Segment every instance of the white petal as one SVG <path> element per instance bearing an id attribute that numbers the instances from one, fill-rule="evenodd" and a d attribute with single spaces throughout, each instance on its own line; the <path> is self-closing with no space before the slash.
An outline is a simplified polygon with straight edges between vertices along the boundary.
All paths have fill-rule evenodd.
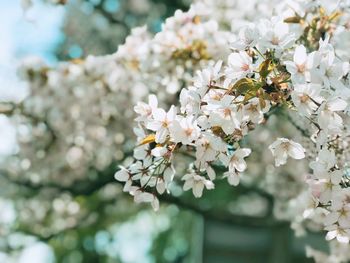
<path id="1" fill-rule="evenodd" d="M 326 235 L 326 240 L 329 241 L 333 239 L 337 236 L 337 231 L 335 230 L 331 231 L 329 231 Z"/>
<path id="2" fill-rule="evenodd" d="M 164 127 L 160 127 L 156 133 L 155 140 L 156 143 L 161 143 L 165 142 L 166 138 L 168 134 L 168 129 Z"/>
<path id="3" fill-rule="evenodd" d="M 337 241 L 341 243 L 349 243 L 349 237 L 341 235 L 338 235 L 337 237 Z"/>
<path id="4" fill-rule="evenodd" d="M 305 156 L 305 149 L 299 144 L 292 141 L 290 141 L 291 146 L 289 147 L 288 152 L 288 153 L 292 158 L 297 159 L 303 159 Z"/>
<path id="5" fill-rule="evenodd" d="M 127 180 L 124 186 L 123 189 L 124 192 L 130 192 L 130 191 L 132 184 L 132 180 L 128 180 L 128 182 Z"/>
<path id="6" fill-rule="evenodd" d="M 204 184 L 201 182 L 195 182 L 193 186 L 193 193 L 196 198 L 198 198 L 202 196 L 203 188 L 204 188 Z"/>
<path id="7" fill-rule="evenodd" d="M 192 180 L 189 180 L 185 181 L 185 182 L 183 186 L 183 190 L 186 191 L 192 188 L 194 184 L 194 181 Z"/>
<path id="8" fill-rule="evenodd" d="M 276 156 L 275 159 L 275 166 L 278 167 L 282 165 L 286 164 L 286 163 L 288 156 L 286 152 L 284 152 L 281 154 Z"/>
<path id="9" fill-rule="evenodd" d="M 136 203 L 147 202 L 152 202 L 154 197 L 153 194 L 146 192 L 140 192 L 139 194 L 135 194 L 134 200 Z"/>
<path id="10" fill-rule="evenodd" d="M 163 194 L 165 191 L 165 182 L 161 179 L 159 180 L 158 180 L 156 188 L 158 193 L 161 194 Z"/>
<path id="11" fill-rule="evenodd" d="M 211 180 L 215 180 L 216 176 L 216 174 L 213 168 L 212 167 L 208 165 L 207 169 L 207 173 L 210 179 Z"/>
<path id="12" fill-rule="evenodd" d="M 242 159 L 238 160 L 235 164 L 235 168 L 238 170 L 236 171 L 243 172 L 245 169 L 246 171 L 247 166 L 245 161 Z"/>
<path id="13" fill-rule="evenodd" d="M 240 181 L 240 177 L 238 173 L 227 172 L 228 182 L 231 185 L 236 186 L 238 185 Z"/>
<path id="14" fill-rule="evenodd" d="M 158 211 L 159 209 L 159 202 L 158 198 L 154 196 L 153 199 L 153 201 L 151 203 L 154 210 L 154 211 Z"/>
<path id="15" fill-rule="evenodd" d="M 340 214 L 337 212 L 332 212 L 328 214 L 324 220 L 324 224 L 327 225 L 331 225 L 338 221 Z"/>
<path id="16" fill-rule="evenodd" d="M 166 168 L 163 174 L 164 178 L 164 182 L 165 180 L 166 184 L 170 184 L 168 183 L 172 182 L 173 178 L 174 178 L 175 172 L 174 168 L 171 166 L 170 166 Z"/>
<path id="17" fill-rule="evenodd" d="M 165 113 L 164 109 L 158 109 L 160 108 L 156 109 L 155 109 L 152 114 L 155 120 L 157 120 L 161 121 L 165 120 L 166 116 L 166 111 Z"/>
<path id="18" fill-rule="evenodd" d="M 167 151 L 166 147 L 154 147 L 156 148 L 152 149 L 151 154 L 156 157 L 160 157 L 164 156 L 167 152 Z"/>
<path id="19" fill-rule="evenodd" d="M 329 110 L 334 111 L 342 111 L 346 109 L 347 105 L 347 103 L 343 100 L 339 98 L 334 98 L 336 99 L 333 99 L 327 102 L 327 103 Z"/>
<path id="20" fill-rule="evenodd" d="M 151 107 L 152 108 L 157 108 L 158 105 L 158 101 L 156 96 L 152 94 L 150 95 L 149 96 L 149 104 Z"/>
<path id="21" fill-rule="evenodd" d="M 331 175 L 331 182 L 336 185 L 340 183 L 342 178 L 343 173 L 339 170 L 336 170 L 332 172 Z"/>
<path id="22" fill-rule="evenodd" d="M 214 183 L 212 181 L 206 180 L 204 186 L 205 184 L 206 189 L 209 190 L 216 188 L 215 187 Z"/>
<path id="23" fill-rule="evenodd" d="M 122 169 L 115 173 L 114 177 L 117 181 L 126 182 L 129 178 L 130 177 L 128 171 L 124 169 Z"/>
<path id="24" fill-rule="evenodd" d="M 305 63 L 307 59 L 307 57 L 306 48 L 302 45 L 298 46 L 295 50 L 294 57 L 294 61 L 297 65 L 301 65 Z"/>
<path id="25" fill-rule="evenodd" d="M 238 149 L 235 153 L 235 155 L 239 157 L 239 158 L 243 158 L 249 156 L 251 153 L 251 149 L 247 148 L 240 148 L 242 149 Z"/>

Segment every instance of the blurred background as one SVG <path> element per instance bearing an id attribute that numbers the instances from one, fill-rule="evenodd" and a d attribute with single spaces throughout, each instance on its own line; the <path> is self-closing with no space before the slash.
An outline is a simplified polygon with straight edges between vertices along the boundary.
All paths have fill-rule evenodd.
<path id="1" fill-rule="evenodd" d="M 174 188 L 173 196 L 163 199 L 160 211 L 156 213 L 147 206 L 136 205 L 114 180 L 115 165 L 112 170 L 99 171 L 86 179 L 74 182 L 74 186 L 57 188 L 57 185 L 43 185 L 24 182 L 5 176 L 1 177 L 0 204 L 0 262 L 40 263 L 55 262 L 73 263 L 86 262 L 123 262 L 128 263 L 175 262 L 309 262 L 305 255 L 304 246 L 306 241 L 324 250 L 325 245 L 316 234 L 309 234 L 307 238 L 295 239 L 288 222 L 281 220 L 277 221 L 273 216 L 276 211 L 275 200 L 276 196 L 253 185 L 234 188 L 222 181 L 216 185 L 216 189 L 207 193 L 199 200 L 194 200 L 192 193 L 183 193 L 180 188 Z M 102 55 L 114 53 L 130 33 L 132 28 L 146 24 L 152 33 L 160 31 L 162 23 L 178 9 L 187 10 L 191 0 L 69 0 L 66 5 L 53 5 L 44 1 L 34 1 L 34 6 L 25 13 L 19 1 L 0 0 L 0 80 L 0 101 L 21 101 L 28 93 L 28 85 L 17 77 L 16 69 L 21 60 L 29 56 L 39 56 L 49 67 L 55 67 L 59 61 L 70 61 L 84 58 L 88 55 Z M 7 117 L 0 115 L 0 155 L 3 160 L 19 151 L 14 128 Z M 292 127 L 279 127 L 292 133 Z M 280 186 L 274 185 L 272 192 L 277 191 Z M 288 197 L 280 195 L 281 202 Z M 279 125 L 272 120 L 271 126 Z M 42 167 L 46 167 L 44 158 Z M 25 167 L 27 162 L 20 162 Z"/>

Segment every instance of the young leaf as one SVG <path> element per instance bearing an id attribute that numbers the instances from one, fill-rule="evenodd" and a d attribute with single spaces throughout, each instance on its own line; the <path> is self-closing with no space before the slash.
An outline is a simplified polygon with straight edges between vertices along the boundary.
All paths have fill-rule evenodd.
<path id="1" fill-rule="evenodd" d="M 235 91 L 234 92 L 236 96 L 238 96 L 244 94 L 245 94 L 250 91 L 256 89 L 256 84 L 253 79 L 248 78 L 244 78 L 242 79 L 241 79 L 235 83 L 229 92 Z"/>
<path id="2" fill-rule="evenodd" d="M 155 142 L 155 134 L 151 134 L 147 136 L 140 142 L 139 146 L 147 144 L 154 142 Z"/>
<path id="3" fill-rule="evenodd" d="M 274 64 L 272 63 L 271 59 L 268 59 L 266 60 L 259 65 L 258 71 L 261 77 L 261 78 L 265 79 L 274 68 Z"/>

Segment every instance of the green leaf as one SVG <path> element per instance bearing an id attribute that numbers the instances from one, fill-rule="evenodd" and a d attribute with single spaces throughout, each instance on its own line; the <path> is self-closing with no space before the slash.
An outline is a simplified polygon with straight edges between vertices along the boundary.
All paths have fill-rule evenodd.
<path id="1" fill-rule="evenodd" d="M 272 61 L 270 60 L 272 59 L 268 59 L 266 60 L 259 65 L 258 71 L 261 77 L 261 78 L 265 79 L 274 68 L 274 65 Z"/>
<path id="2" fill-rule="evenodd" d="M 244 78 L 242 79 L 241 79 L 234 84 L 231 91 L 234 91 L 236 96 L 237 96 L 248 93 L 250 91 L 252 91 L 257 90 L 257 86 L 255 80 L 253 79 L 248 78 Z"/>

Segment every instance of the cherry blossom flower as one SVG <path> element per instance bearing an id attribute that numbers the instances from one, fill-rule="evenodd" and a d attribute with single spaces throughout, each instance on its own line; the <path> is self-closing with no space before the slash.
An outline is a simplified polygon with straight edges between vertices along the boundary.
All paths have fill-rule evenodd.
<path id="1" fill-rule="evenodd" d="M 300 144 L 296 143 L 295 142 L 285 138 L 278 138 L 274 143 L 269 146 L 269 148 L 275 158 L 275 166 L 280 166 L 285 164 L 287 160 L 288 156 L 289 156 L 294 159 L 303 159 L 305 156 L 305 150 Z"/>
<path id="2" fill-rule="evenodd" d="M 314 175 L 318 178 L 327 178 L 328 174 L 328 171 L 336 165 L 336 158 L 335 153 L 333 150 L 329 150 L 325 148 L 324 148 L 319 151 L 319 152 L 317 157 L 315 161 L 311 161 L 309 167 L 314 170 Z"/>
<path id="3" fill-rule="evenodd" d="M 207 190 L 214 189 L 214 185 L 212 181 L 206 179 L 202 176 L 199 175 L 195 173 L 190 173 L 183 176 L 182 180 L 186 181 L 185 182 L 183 189 L 186 191 L 190 189 L 192 189 L 193 195 L 197 198 L 201 197 L 203 192 L 204 186 Z"/>
<path id="4" fill-rule="evenodd" d="M 252 58 L 244 51 L 241 51 L 237 53 L 232 53 L 228 58 L 228 67 L 225 71 L 225 74 L 227 78 L 234 80 L 236 80 L 246 76 L 248 74 L 252 72 L 253 68 L 252 62 Z"/>
<path id="5" fill-rule="evenodd" d="M 313 84 L 309 83 L 311 84 L 305 84 L 295 85 L 291 95 L 294 104 L 297 108 L 299 113 L 306 116 L 309 116 L 315 112 L 321 104 L 322 102 L 322 98 L 320 95 L 321 90 L 321 86 L 317 84 Z"/>
<path id="6" fill-rule="evenodd" d="M 241 120 L 241 116 L 236 105 L 231 102 L 235 99 L 231 96 L 225 96 L 219 101 L 212 101 L 208 103 L 207 109 L 212 111 L 209 117 L 209 121 L 212 126 L 217 126 L 221 127 L 226 134 L 232 134 L 235 129 L 240 129 Z"/>
<path id="7" fill-rule="evenodd" d="M 197 75 L 195 79 L 193 84 L 194 86 L 197 90 L 198 94 L 202 97 L 204 96 L 210 86 L 215 84 L 215 83 L 221 76 L 220 70 L 222 66 L 222 61 L 218 61 L 214 66 L 209 66 L 203 70 L 202 71 L 198 70 Z"/>
<path id="8" fill-rule="evenodd" d="M 150 167 L 152 163 L 150 159 L 147 159 L 147 162 L 146 160 L 142 161 L 138 161 L 129 166 L 130 173 L 133 175 L 132 178 L 134 180 L 140 180 L 141 186 L 145 186 L 146 184 L 151 185 L 155 185 L 155 178 L 153 177 L 151 177 L 151 171 Z"/>
<path id="9" fill-rule="evenodd" d="M 221 155 L 220 158 L 224 165 L 229 167 L 229 171 L 228 171 L 224 173 L 224 178 L 226 177 L 230 185 L 236 186 L 239 184 L 240 178 L 240 172 L 246 171 L 247 165 L 244 159 L 245 158 L 249 156 L 251 152 L 251 149 L 245 148 L 240 148 L 234 151 L 234 153 L 230 156 L 225 155 Z"/>
<path id="10" fill-rule="evenodd" d="M 251 152 L 251 149 L 245 148 L 240 148 L 236 150 L 235 150 L 233 154 L 229 156 L 225 155 L 221 155 L 220 157 L 223 163 L 227 166 L 228 166 L 230 171 L 235 171 L 242 172 L 246 170 L 247 166 L 247 165 L 244 159 L 245 158 L 249 156 Z"/>
<path id="11" fill-rule="evenodd" d="M 248 25 L 240 30 L 238 35 L 238 39 L 231 44 L 231 48 L 239 50 L 246 50 L 247 48 L 254 47 L 257 43 L 259 35 L 259 31 L 257 29 L 254 25 Z"/>
<path id="12" fill-rule="evenodd" d="M 176 110 L 174 106 L 173 106 L 168 110 L 170 111 L 166 112 L 162 109 L 159 108 L 154 110 L 152 114 L 153 119 L 148 122 L 147 124 L 147 128 L 151 130 L 156 131 L 155 140 L 158 143 L 163 143 L 166 139 L 166 138 L 169 134 L 169 128 L 175 118 Z"/>
<path id="13" fill-rule="evenodd" d="M 281 53 L 281 51 L 290 47 L 295 39 L 295 37 L 293 33 L 289 31 L 289 26 L 285 23 L 279 17 L 275 17 L 271 20 L 263 20 L 260 25 L 259 30 L 260 28 L 260 34 L 262 38 L 260 43 L 263 48 L 268 49 L 275 49 L 277 53 Z"/>
<path id="14" fill-rule="evenodd" d="M 338 207 L 339 208 L 333 207 L 330 208 L 332 209 L 331 211 L 327 216 L 324 222 L 327 225 L 331 225 L 337 223 L 338 223 L 340 227 L 345 228 L 350 228 L 350 208 L 348 203 L 347 205 Z"/>
<path id="15" fill-rule="evenodd" d="M 232 170 L 234 171 L 228 171 L 224 173 L 224 178 L 227 178 L 228 183 L 233 186 L 237 186 L 239 184 L 240 180 L 240 173 L 236 170 Z"/>
<path id="16" fill-rule="evenodd" d="M 159 209 L 159 202 L 158 198 L 154 195 L 150 193 L 144 191 L 140 188 L 136 187 L 132 187 L 130 190 L 130 194 L 134 196 L 134 201 L 137 203 L 151 203 L 152 206 L 155 211 L 158 211 Z"/>
<path id="17" fill-rule="evenodd" d="M 221 139 L 210 133 L 206 133 L 200 138 L 196 141 L 197 150 L 196 153 L 196 165 L 199 169 L 200 168 L 204 165 L 206 165 L 206 162 L 214 161 L 219 153 L 224 152 L 226 151 L 226 147 L 224 143 L 223 143 Z"/>
<path id="18" fill-rule="evenodd" d="M 306 49 L 303 45 L 301 45 L 296 47 L 294 52 L 293 61 L 286 61 L 285 64 L 287 68 L 288 72 L 290 72 L 293 83 L 298 84 L 303 84 L 307 81 L 310 81 L 312 77 L 316 73 L 315 70 L 318 72 L 316 69 L 320 61 L 320 56 L 317 52 L 313 52 L 308 55 Z"/>
<path id="19" fill-rule="evenodd" d="M 341 188 L 339 184 L 340 184 L 342 176 L 342 171 L 338 170 L 329 173 L 328 178 L 321 179 L 320 178 L 318 182 L 320 185 L 320 194 L 319 198 L 321 203 L 326 203 L 332 199 L 340 190 Z"/>
<path id="20" fill-rule="evenodd" d="M 143 102 L 138 102 L 136 106 L 134 108 L 135 111 L 139 116 L 134 120 L 139 121 L 147 121 L 145 120 L 151 119 L 153 111 L 157 109 L 158 105 L 158 101 L 156 96 L 154 95 L 149 95 L 149 103 L 147 104 Z"/>
<path id="21" fill-rule="evenodd" d="M 347 105 L 346 101 L 343 100 L 339 98 L 333 98 L 323 103 L 319 109 L 318 122 L 321 128 L 327 131 L 334 133 L 336 133 L 340 131 L 343 125 L 343 121 L 341 117 L 337 114 L 338 111 L 342 111 L 346 109 Z"/>
<path id="22" fill-rule="evenodd" d="M 250 121 L 257 124 L 261 123 L 264 119 L 264 113 L 266 113 L 269 111 L 270 107 L 270 103 L 267 101 L 266 100 L 265 105 L 262 109 L 261 105 L 261 101 L 257 98 L 252 98 L 244 107 L 244 114 L 248 117 Z"/>
<path id="23" fill-rule="evenodd" d="M 323 53 L 323 57 L 320 62 L 319 69 L 318 79 L 314 79 L 313 81 L 317 82 L 322 83 L 325 88 L 330 89 L 330 87 L 332 87 L 338 89 L 342 89 L 345 87 L 344 86 L 340 80 L 343 76 L 347 74 L 348 70 L 348 64 L 342 62 L 335 57 L 334 51 L 330 51 Z"/>
<path id="24" fill-rule="evenodd" d="M 200 134 L 200 130 L 198 126 L 197 127 L 197 122 L 195 121 L 193 116 L 189 116 L 191 117 L 179 117 L 175 119 L 170 127 L 170 131 L 171 135 L 175 142 L 180 142 L 184 144 L 189 144 L 193 142 L 198 138 Z"/>

